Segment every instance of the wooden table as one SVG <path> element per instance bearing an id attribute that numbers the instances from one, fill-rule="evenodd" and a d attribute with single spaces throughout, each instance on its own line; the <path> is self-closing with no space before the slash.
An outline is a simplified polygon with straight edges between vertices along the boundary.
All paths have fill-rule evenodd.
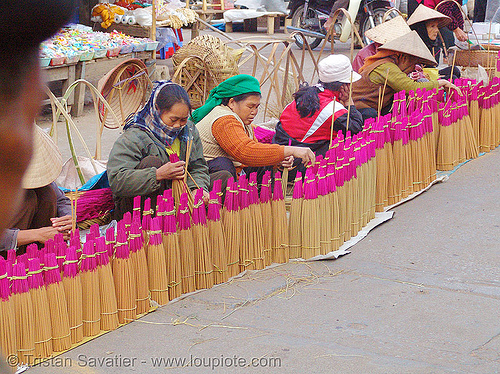
<path id="1" fill-rule="evenodd" d="M 143 52 L 134 52 L 113 57 L 106 57 L 85 61 L 81 61 L 76 63 L 45 67 L 47 82 L 63 81 L 62 90 L 63 95 L 72 83 L 79 79 L 86 79 L 95 83 L 109 71 L 126 60 L 132 58 L 137 58 L 143 60 L 148 68 L 148 73 L 154 72 L 156 60 L 152 59 L 152 55 L 151 51 L 145 51 Z M 68 105 L 71 109 L 71 114 L 76 117 L 83 114 L 86 85 L 79 84 L 75 89 L 73 93 L 69 96 L 67 101 Z M 50 100 L 46 99 L 43 104 L 50 104 Z"/>

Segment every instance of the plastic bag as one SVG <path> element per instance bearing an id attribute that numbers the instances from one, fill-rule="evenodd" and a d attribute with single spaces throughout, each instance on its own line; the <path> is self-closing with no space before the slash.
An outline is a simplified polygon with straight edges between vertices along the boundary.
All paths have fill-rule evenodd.
<path id="1" fill-rule="evenodd" d="M 136 21 L 140 26 L 145 27 L 151 27 L 152 25 L 152 14 L 151 7 L 147 7 L 149 8 L 139 8 L 133 11 L 132 10 L 133 17 L 134 16 Z"/>

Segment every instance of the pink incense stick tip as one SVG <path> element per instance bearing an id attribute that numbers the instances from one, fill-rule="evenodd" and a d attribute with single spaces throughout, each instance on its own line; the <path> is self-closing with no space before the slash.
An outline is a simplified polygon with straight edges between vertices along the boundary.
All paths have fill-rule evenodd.
<path id="1" fill-rule="evenodd" d="M 132 217 L 131 212 L 127 212 L 123 215 L 123 219 L 124 223 L 126 226 L 131 224 L 132 222 Z M 99 236 L 97 233 L 96 237 Z"/>
<path id="2" fill-rule="evenodd" d="M 295 181 L 293 193 L 293 199 L 298 199 L 303 197 L 303 187 L 302 178 L 300 174 L 300 172 L 298 172 Z"/>
<path id="3" fill-rule="evenodd" d="M 161 220 L 157 217 L 155 217 L 152 222 L 152 234 L 150 238 L 150 243 L 153 245 L 159 245 L 162 243 L 161 228 Z"/>
<path id="4" fill-rule="evenodd" d="M 173 197 L 172 189 L 168 189 L 164 190 L 163 194 L 163 198 L 166 200 L 167 200 Z"/>
<path id="5" fill-rule="evenodd" d="M 15 249 L 11 249 L 7 251 L 7 260 L 12 262 L 13 264 L 16 260 L 16 253 Z"/>
<path id="6" fill-rule="evenodd" d="M 17 257 L 17 262 L 20 263 L 24 264 L 25 268 L 28 268 L 28 258 L 27 254 L 23 254 L 18 256 Z"/>
<path id="7" fill-rule="evenodd" d="M 106 239 L 109 243 L 109 241 L 114 241 L 115 239 L 115 231 L 114 227 L 111 227 L 106 230 Z"/>
<path id="8" fill-rule="evenodd" d="M 101 253 L 106 251 L 106 245 L 105 243 L 106 241 L 104 237 L 98 237 L 95 241 L 95 249 L 96 253 Z"/>
<path id="9" fill-rule="evenodd" d="M 14 278 L 12 286 L 12 290 L 13 294 L 19 294 L 24 293 L 29 291 L 29 287 L 28 282 L 26 275 L 26 269 L 24 265 L 25 264 L 14 264 L 13 267 L 13 274 Z"/>
<path id="10" fill-rule="evenodd" d="M 28 284 L 30 288 L 31 289 L 35 289 L 39 288 L 44 285 L 43 284 L 43 277 L 40 270 L 41 269 L 40 264 L 40 262 L 38 258 L 34 259 L 30 259 L 28 263 L 29 274 L 30 274 L 28 278 Z"/>
<path id="11" fill-rule="evenodd" d="M 127 242 L 127 234 L 125 230 L 123 229 L 118 228 L 117 235 L 116 243 L 123 243 Z"/>
<path id="12" fill-rule="evenodd" d="M 201 199 L 202 201 L 204 190 L 200 188 L 201 189 L 197 189 L 195 195 L 195 204 L 197 204 Z"/>
<path id="13" fill-rule="evenodd" d="M 281 174 L 282 173 L 278 172 L 276 174 L 274 186 L 273 197 L 273 201 L 280 201 L 284 199 L 283 192 L 283 190 L 281 178 Z"/>
<path id="14" fill-rule="evenodd" d="M 27 246 L 27 248 L 26 253 L 28 254 L 28 258 L 36 258 L 38 257 L 37 252 L 38 254 L 38 248 L 37 244 L 33 243 Z"/>
<path id="15" fill-rule="evenodd" d="M 54 237 L 54 241 L 56 245 L 59 243 L 64 243 L 64 237 L 62 233 L 57 233 Z M 92 227 L 91 228 L 92 230 Z"/>
<path id="16" fill-rule="evenodd" d="M 214 181 L 213 186 L 213 190 L 217 193 L 221 192 L 222 186 L 222 180 L 218 179 L 219 180 Z"/>
<path id="17" fill-rule="evenodd" d="M 156 203 L 157 205 L 157 209 L 158 211 L 163 204 L 164 200 L 163 195 L 159 195 L 158 194 Z"/>
<path id="18" fill-rule="evenodd" d="M 141 205 L 141 196 L 136 196 L 135 198 L 134 196 L 133 202 L 133 206 L 134 210 L 136 210 L 140 209 Z"/>
<path id="19" fill-rule="evenodd" d="M 88 234 L 87 232 L 86 238 L 86 242 L 87 242 L 91 241 L 95 239 L 95 235 L 93 233 L 89 232 Z"/>
<path id="20" fill-rule="evenodd" d="M 175 163 L 180 161 L 179 156 L 175 153 L 174 153 L 169 156 L 169 158 L 171 163 Z"/>
<path id="21" fill-rule="evenodd" d="M 87 255 L 91 255 L 95 253 L 94 246 L 95 248 L 95 242 L 93 241 L 88 241 L 84 243 L 83 250 L 83 254 Z"/>
<path id="22" fill-rule="evenodd" d="M 148 214 L 148 213 L 151 209 L 151 198 L 147 198 L 145 201 L 144 206 L 144 210 L 143 214 Z"/>

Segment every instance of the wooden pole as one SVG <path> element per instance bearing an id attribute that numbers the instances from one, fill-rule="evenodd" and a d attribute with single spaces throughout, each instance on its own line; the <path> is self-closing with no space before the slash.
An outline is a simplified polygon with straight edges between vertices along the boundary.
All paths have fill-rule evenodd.
<path id="1" fill-rule="evenodd" d="M 156 41 L 156 4 L 157 0 L 152 0 L 152 22 L 150 39 L 154 41 Z M 156 50 L 155 50 L 153 51 L 152 52 L 152 59 L 156 59 Z"/>

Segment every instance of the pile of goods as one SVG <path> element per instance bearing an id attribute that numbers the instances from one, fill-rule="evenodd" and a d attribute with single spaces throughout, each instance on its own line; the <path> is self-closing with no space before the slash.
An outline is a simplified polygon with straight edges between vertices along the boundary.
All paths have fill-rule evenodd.
<path id="1" fill-rule="evenodd" d="M 297 172 L 288 220 L 280 173 L 265 172 L 259 191 L 256 172 L 228 182 L 223 202 L 220 181 L 215 182 L 206 208 L 203 202 L 203 190 L 197 190 L 194 196 L 186 191 L 185 180 L 176 180 L 172 190 L 167 190 L 154 201 L 135 198 L 132 212 L 126 213 L 115 229 L 110 227 L 102 237 L 96 224 L 92 226 L 83 246 L 77 229 L 67 244 L 59 234 L 39 251 L 35 245 L 29 246 L 26 254 L 18 255 L 11 250 L 6 261 L 0 257 L 0 344 L 5 356 L 16 355 L 22 363 L 33 364 L 33 360 L 47 358 L 80 342 L 85 337 L 92 337 L 134 320 L 150 310 L 152 300 L 161 306 L 181 295 L 221 283 L 245 270 L 259 270 L 273 263 L 285 263 L 292 258 L 310 259 L 336 250 L 363 228 L 380 212 L 428 186 L 436 177 L 436 170 L 451 170 L 461 163 L 500 145 L 500 77 L 487 84 L 466 79 L 455 81 L 463 94 L 446 95 L 443 90 L 400 92 L 395 95 L 393 112 L 366 122 L 363 131 L 355 135 L 338 133 L 325 157 L 318 157 L 316 163 L 307 167 L 304 177 Z"/>
<path id="2" fill-rule="evenodd" d="M 99 22 L 103 28 L 108 28 L 114 23 L 118 24 L 133 25 L 138 24 L 143 27 L 150 27 L 152 24 L 152 15 L 151 4 L 138 2 L 133 2 L 126 0 L 121 0 L 111 4 L 104 3 L 96 5 L 92 11 L 92 21 Z M 165 26 L 177 29 L 195 22 L 196 18 L 196 13 L 192 10 L 185 7 L 185 3 L 179 1 L 165 2 L 158 0 L 156 7 L 156 14 L 157 26 Z"/>
<path id="3" fill-rule="evenodd" d="M 66 63 L 72 63 L 105 57 L 111 57 L 127 53 L 154 50 L 157 48 L 158 43 L 147 38 L 138 38 L 129 36 L 123 33 L 114 31 L 110 33 L 98 32 L 93 31 L 87 28 L 70 28 L 62 28 L 56 35 L 42 43 L 40 56 L 42 60 L 42 65 L 60 65 Z"/>

